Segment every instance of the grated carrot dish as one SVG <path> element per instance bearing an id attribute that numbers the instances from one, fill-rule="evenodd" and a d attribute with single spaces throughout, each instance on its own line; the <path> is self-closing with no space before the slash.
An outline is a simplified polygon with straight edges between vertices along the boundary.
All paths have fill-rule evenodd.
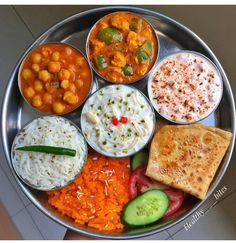
<path id="1" fill-rule="evenodd" d="M 86 224 L 99 230 L 110 230 L 121 229 L 124 227 L 120 220 L 120 215 L 125 204 L 129 201 L 128 190 L 128 183 L 130 174 L 129 165 L 129 158 L 109 158 L 92 151 L 89 154 L 81 174 L 75 181 L 63 189 L 52 191 L 48 193 L 49 197 L 48 202 L 62 213 L 74 219 L 76 223 Z"/>

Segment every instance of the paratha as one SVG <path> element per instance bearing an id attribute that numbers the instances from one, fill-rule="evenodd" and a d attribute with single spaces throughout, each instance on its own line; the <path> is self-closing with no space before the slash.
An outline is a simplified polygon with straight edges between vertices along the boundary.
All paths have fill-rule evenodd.
<path id="1" fill-rule="evenodd" d="M 200 124 L 194 124 L 192 125 L 165 125 L 156 133 L 152 141 L 150 151 L 146 175 L 162 183 L 179 189 L 200 199 L 204 199 L 216 172 L 229 145 L 232 135 L 231 133 L 218 128 L 207 126 Z"/>

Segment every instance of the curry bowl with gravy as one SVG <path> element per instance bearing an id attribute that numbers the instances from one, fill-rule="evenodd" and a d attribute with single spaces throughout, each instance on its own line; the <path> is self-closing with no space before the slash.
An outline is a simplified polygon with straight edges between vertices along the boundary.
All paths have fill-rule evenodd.
<path id="1" fill-rule="evenodd" d="M 154 29 L 148 21 L 136 14 L 122 11 L 123 12 L 116 12 L 106 15 L 95 23 L 88 35 L 86 49 L 87 53 L 87 57 L 94 71 L 103 79 L 112 83 L 124 83 L 122 84 L 132 83 L 140 80 L 146 76 L 151 71 L 157 60 L 159 52 L 159 41 Z"/>
<path id="2" fill-rule="evenodd" d="M 21 93 L 26 102 L 39 111 L 44 113 L 61 115 L 72 111 L 79 107 L 82 104 L 89 94 L 91 90 L 93 81 L 92 72 L 88 63 L 82 52 L 70 45 L 63 43 L 47 43 L 36 47 L 27 55 L 21 64 L 18 75 L 18 85 Z"/>

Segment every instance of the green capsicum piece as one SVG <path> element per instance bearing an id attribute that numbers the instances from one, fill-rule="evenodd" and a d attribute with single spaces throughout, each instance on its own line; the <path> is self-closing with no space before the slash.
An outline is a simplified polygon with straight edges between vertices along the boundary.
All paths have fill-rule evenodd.
<path id="1" fill-rule="evenodd" d="M 108 27 L 104 29 L 99 32 L 98 35 L 99 39 L 106 43 L 106 44 L 110 44 L 116 42 L 121 42 L 123 38 L 123 36 L 121 32 L 116 29 L 111 27 Z"/>
<path id="2" fill-rule="evenodd" d="M 140 32 L 142 23 L 142 20 L 138 18 L 132 18 L 131 21 L 129 28 L 130 30 L 136 32 L 136 33 Z"/>
<path id="3" fill-rule="evenodd" d="M 132 76 L 133 74 L 133 69 L 131 65 L 126 64 L 123 68 L 122 66 L 122 70 L 125 76 Z"/>
<path id="4" fill-rule="evenodd" d="M 136 50 L 135 55 L 137 58 L 138 59 L 138 63 L 144 63 L 150 60 L 151 57 L 153 53 L 153 45 L 151 41 L 149 40 L 147 40 L 140 48 Z"/>
<path id="5" fill-rule="evenodd" d="M 103 69 L 107 67 L 108 65 L 105 58 L 102 54 L 101 54 L 97 56 L 95 60 L 96 62 L 96 66 L 97 64 L 98 69 Z"/>

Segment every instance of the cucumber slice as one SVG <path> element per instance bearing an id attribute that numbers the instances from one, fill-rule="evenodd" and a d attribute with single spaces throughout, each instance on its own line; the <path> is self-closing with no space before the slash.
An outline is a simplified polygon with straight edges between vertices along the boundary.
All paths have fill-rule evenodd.
<path id="1" fill-rule="evenodd" d="M 148 161 L 148 154 L 147 150 L 142 150 L 140 151 L 133 156 L 132 155 L 131 162 L 131 170 L 133 171 L 138 167 L 142 165 L 147 163 Z"/>
<path id="2" fill-rule="evenodd" d="M 132 227 L 137 226 L 143 226 L 154 222 L 158 220 L 163 217 L 169 206 L 169 201 L 167 196 L 165 192 L 161 190 L 157 189 L 153 189 L 153 190 L 148 191 L 140 195 L 128 203 L 125 207 L 123 213 L 122 211 L 121 220 L 124 225 Z"/>

